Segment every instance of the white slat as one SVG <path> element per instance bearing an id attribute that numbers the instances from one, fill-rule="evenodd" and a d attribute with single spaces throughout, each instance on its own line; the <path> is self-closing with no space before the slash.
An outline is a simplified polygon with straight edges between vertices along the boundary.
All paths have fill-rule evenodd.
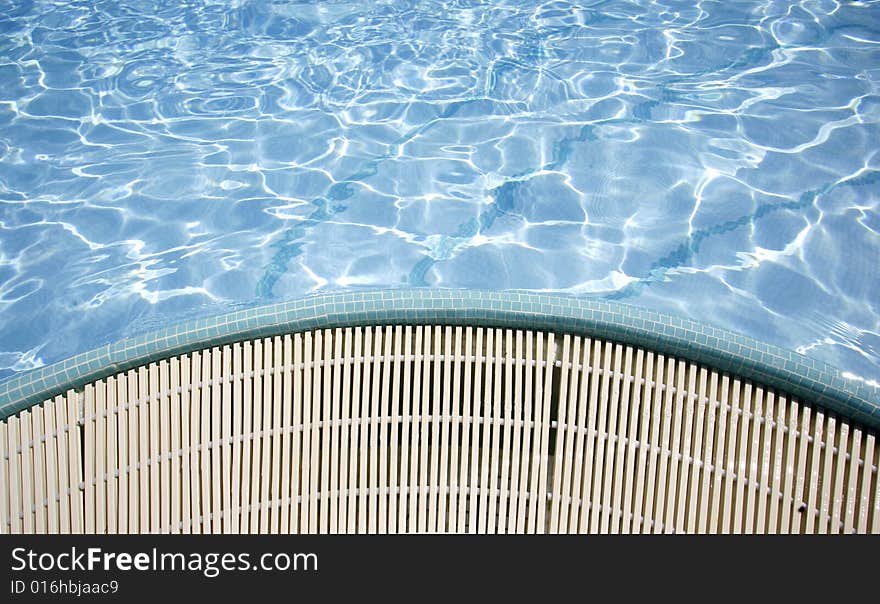
<path id="1" fill-rule="evenodd" d="M 124 473 L 125 468 L 120 469 L 118 457 L 118 421 L 117 416 L 118 410 L 116 377 L 112 376 L 106 380 L 106 450 L 106 533 L 111 534 L 118 534 L 118 507 L 119 498 L 118 494 L 120 474 Z"/>
<path id="2" fill-rule="evenodd" d="M 9 465 L 10 449 L 8 445 L 8 433 L 7 422 L 0 422 L 0 534 L 11 534 L 10 504 L 11 488 L 9 472 Z"/>
<path id="3" fill-rule="evenodd" d="M 15 415 L 6 420 L 6 434 L 7 442 L 6 449 L 9 455 L 8 467 L 9 483 L 10 490 L 8 511 L 10 518 L 10 534 L 22 534 L 23 528 L 23 509 L 21 493 L 21 486 L 22 482 L 19 425 L 20 419 Z"/>
<path id="4" fill-rule="evenodd" d="M 70 431 L 76 430 L 76 426 L 70 426 L 67 421 L 68 399 L 62 395 L 57 395 L 54 400 L 55 424 L 58 431 L 57 446 L 58 463 L 57 468 L 57 484 L 56 491 L 59 497 L 58 513 L 59 517 L 59 534 L 68 534 L 72 532 L 71 523 L 71 498 L 78 494 L 78 485 L 71 480 L 68 458 L 69 448 L 68 442 L 71 437 Z M 3 522 L 6 523 L 7 514 L 2 514 Z M 0 439 L 4 438 L 0 434 Z"/>
<path id="5" fill-rule="evenodd" d="M 222 372 L 223 380 L 221 392 L 221 435 L 222 441 L 220 462 L 222 519 L 222 533 L 229 534 L 236 532 L 233 528 L 233 498 L 232 475 L 232 453 L 234 432 L 233 423 L 233 363 L 231 347 L 227 345 L 222 347 Z"/>
<path id="6" fill-rule="evenodd" d="M 288 372 L 292 391 L 285 390 L 291 401 L 291 453 L 289 475 L 290 473 L 290 493 L 289 528 L 291 533 L 299 534 L 304 532 L 304 528 L 300 521 L 301 484 L 302 434 L 301 427 L 303 423 L 303 387 L 305 380 L 305 373 L 303 367 L 303 339 L 301 334 L 297 333 L 293 337 L 291 342 L 285 341 L 285 364 L 292 363 L 292 372 Z M 246 393 L 245 398 L 245 425 L 248 420 L 248 397 Z M 344 522 L 341 521 L 340 527 L 344 528 Z M 292 351 L 288 349 L 288 344 L 292 347 Z M 255 480 L 254 476 L 249 480 Z"/>
<path id="7" fill-rule="evenodd" d="M 317 430 L 313 430 L 313 446 L 314 460 L 319 460 L 319 473 L 312 475 L 316 480 L 317 496 L 316 504 L 318 508 L 316 533 L 327 534 L 329 523 L 330 491 L 329 481 L 330 459 L 330 428 L 332 405 L 330 400 L 332 384 L 332 354 L 333 346 L 331 330 L 323 330 L 319 335 L 318 345 L 315 358 L 322 361 L 321 366 L 315 370 L 316 379 L 314 393 L 320 396 L 318 406 L 313 412 L 313 426 L 317 426 Z"/>
<path id="8" fill-rule="evenodd" d="M 46 472 L 47 526 L 47 534 L 58 534 L 59 530 L 58 504 L 60 497 L 60 492 L 58 488 L 58 464 L 55 402 L 50 400 L 44 403 L 44 427 L 45 443 L 44 460 Z M 6 517 L 4 510 L 5 506 L 2 501 L 6 496 L 6 491 L 2 490 L 0 497 L 0 534 L 5 533 Z M 2 451 L 0 451 L 0 489 L 5 490 L 3 476 L 5 469 L 2 459 Z M 115 492 L 111 504 L 116 505 Z"/>
<path id="9" fill-rule="evenodd" d="M 568 390 L 569 377 L 572 373 L 570 356 L 571 350 L 571 337 L 566 333 L 563 338 L 561 375 L 556 422 L 557 426 L 555 433 L 555 447 L 551 491 L 551 504 L 549 533 L 555 534 L 560 532 L 560 509 L 562 505 L 562 498 L 571 493 L 562 487 L 564 462 L 571 459 L 571 451 L 566 451 L 567 419 L 574 415 Z M 572 441 L 569 434 L 568 442 Z M 574 423 L 569 419 L 568 424 Z"/>
<path id="10" fill-rule="evenodd" d="M 84 498 L 84 534 L 95 534 L 96 526 L 95 516 L 98 506 L 96 499 L 96 436 L 95 432 L 96 416 L 96 405 L 95 384 L 88 384 L 84 391 L 84 438 L 86 446 L 83 454 Z M 22 469 L 24 501 L 30 503 L 34 499 L 29 495 L 30 483 L 30 448 L 26 446 L 26 440 L 22 440 Z M 23 412 L 21 416 L 21 432 L 30 438 L 30 414 Z M 29 534 L 33 531 L 28 525 L 31 520 L 31 516 L 26 509 L 24 530 Z"/>
<path id="11" fill-rule="evenodd" d="M 308 501 L 309 499 L 308 518 L 308 534 L 317 534 L 319 530 L 320 464 L 320 434 L 322 383 L 321 368 L 318 363 L 323 354 L 323 333 L 319 330 L 314 333 L 314 349 L 312 359 L 311 384 L 311 413 L 309 425 L 310 435 L 309 439 L 310 453 Z"/>
<path id="12" fill-rule="evenodd" d="M 625 483 L 623 499 L 623 511 L 621 533 L 630 534 L 634 532 L 634 516 L 639 514 L 634 502 L 634 490 L 633 483 L 637 481 L 641 483 L 640 477 L 635 476 L 637 447 L 637 433 L 642 415 L 642 387 L 644 360 L 644 353 L 643 349 L 636 349 L 635 370 L 633 376 L 631 392 L 632 396 L 630 403 L 629 429 L 627 441 L 626 466 L 624 472 Z M 639 448 L 644 451 L 644 445 Z M 586 373 L 583 380 L 586 381 Z"/>
<path id="13" fill-rule="evenodd" d="M 31 409 L 32 427 L 32 434 L 29 445 L 32 450 L 33 476 L 33 495 L 34 529 L 36 534 L 46 534 L 47 530 L 46 505 L 46 498 L 45 445 L 44 441 L 45 431 L 45 426 L 43 418 L 43 409 L 41 405 L 36 405 Z"/>
<path id="14" fill-rule="evenodd" d="M 191 489 L 195 479 L 192 474 L 192 444 L 191 437 L 192 399 L 190 390 L 192 386 L 191 377 L 191 358 L 187 355 L 182 355 L 179 360 L 179 382 L 181 390 L 180 397 L 180 443 L 182 455 L 180 462 L 180 533 L 189 534 L 193 532 L 192 526 Z"/>
<path id="15" fill-rule="evenodd" d="M 234 534 L 242 533 L 242 523 L 241 496 L 244 491 L 241 484 L 242 472 L 242 456 L 243 442 L 248 430 L 244 427 L 243 420 L 242 393 L 242 347 L 240 343 L 234 343 L 231 349 L 232 391 L 232 399 L 223 402 L 232 407 L 232 424 L 229 433 L 232 440 L 231 467 L 230 472 L 231 476 L 229 486 L 230 511 L 229 516 L 231 523 L 228 527 L 228 532 Z M 175 405 L 174 396 L 174 388 L 172 385 L 172 409 Z M 172 365 L 172 384 L 174 381 L 175 365 Z M 172 441 L 176 431 L 172 426 Z M 172 473 L 177 466 L 172 465 Z"/>

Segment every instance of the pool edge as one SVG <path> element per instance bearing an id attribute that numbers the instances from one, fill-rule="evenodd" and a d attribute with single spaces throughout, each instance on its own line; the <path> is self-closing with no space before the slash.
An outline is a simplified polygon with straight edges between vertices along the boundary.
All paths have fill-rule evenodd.
<path id="1" fill-rule="evenodd" d="M 436 289 L 394 289 L 326 293 L 179 323 L 160 330 L 122 340 L 10 378 L 0 383 L 0 420 L 71 389 L 141 365 L 191 351 L 248 339 L 322 328 L 387 324 L 440 324 L 544 330 L 604 338 L 693 361 L 775 388 L 829 409 L 872 428 L 880 428 L 880 388 L 844 376 L 843 371 L 828 364 L 735 332 L 666 313 L 617 302 L 557 294 L 511 291 Z"/>

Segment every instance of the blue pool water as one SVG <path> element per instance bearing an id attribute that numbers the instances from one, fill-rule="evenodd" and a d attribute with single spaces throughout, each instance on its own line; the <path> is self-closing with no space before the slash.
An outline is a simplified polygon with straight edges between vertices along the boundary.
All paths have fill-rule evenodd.
<path id="1" fill-rule="evenodd" d="M 343 1 L 329 2 L 96 0 L 60 2 L 0 0 L 0 378 L 178 320 L 328 290 L 377 287 L 471 287 L 552 291 L 620 300 L 731 328 L 837 365 L 861 380 L 880 382 L 880 3 L 821 0 L 713 2 Z"/>

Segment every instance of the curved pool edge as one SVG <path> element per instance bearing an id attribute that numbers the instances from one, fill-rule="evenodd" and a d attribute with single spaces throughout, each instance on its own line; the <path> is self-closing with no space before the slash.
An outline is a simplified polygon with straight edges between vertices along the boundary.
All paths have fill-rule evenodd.
<path id="1" fill-rule="evenodd" d="M 328 293 L 184 322 L 149 333 L 125 339 L 7 379 L 0 383 L 0 418 L 5 418 L 62 393 L 131 368 L 195 350 L 244 340 L 315 329 L 384 324 L 435 324 L 536 329 L 603 338 L 694 361 L 786 392 L 873 428 L 880 428 L 880 388 L 846 377 L 840 369 L 789 350 L 728 330 L 670 314 L 612 301 L 534 292 L 436 289 L 399 289 Z"/>

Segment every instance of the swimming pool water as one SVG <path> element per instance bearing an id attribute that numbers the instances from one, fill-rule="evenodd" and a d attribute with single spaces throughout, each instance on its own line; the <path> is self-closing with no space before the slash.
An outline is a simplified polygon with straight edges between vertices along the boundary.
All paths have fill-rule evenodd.
<path id="1" fill-rule="evenodd" d="M 619 300 L 727 327 L 836 365 L 857 379 L 880 382 L 880 3 L 831 1 L 501 2 L 40 1 L 0 0 L 0 378 L 178 320 L 329 290 L 377 287 L 470 287 L 551 291 Z"/>

